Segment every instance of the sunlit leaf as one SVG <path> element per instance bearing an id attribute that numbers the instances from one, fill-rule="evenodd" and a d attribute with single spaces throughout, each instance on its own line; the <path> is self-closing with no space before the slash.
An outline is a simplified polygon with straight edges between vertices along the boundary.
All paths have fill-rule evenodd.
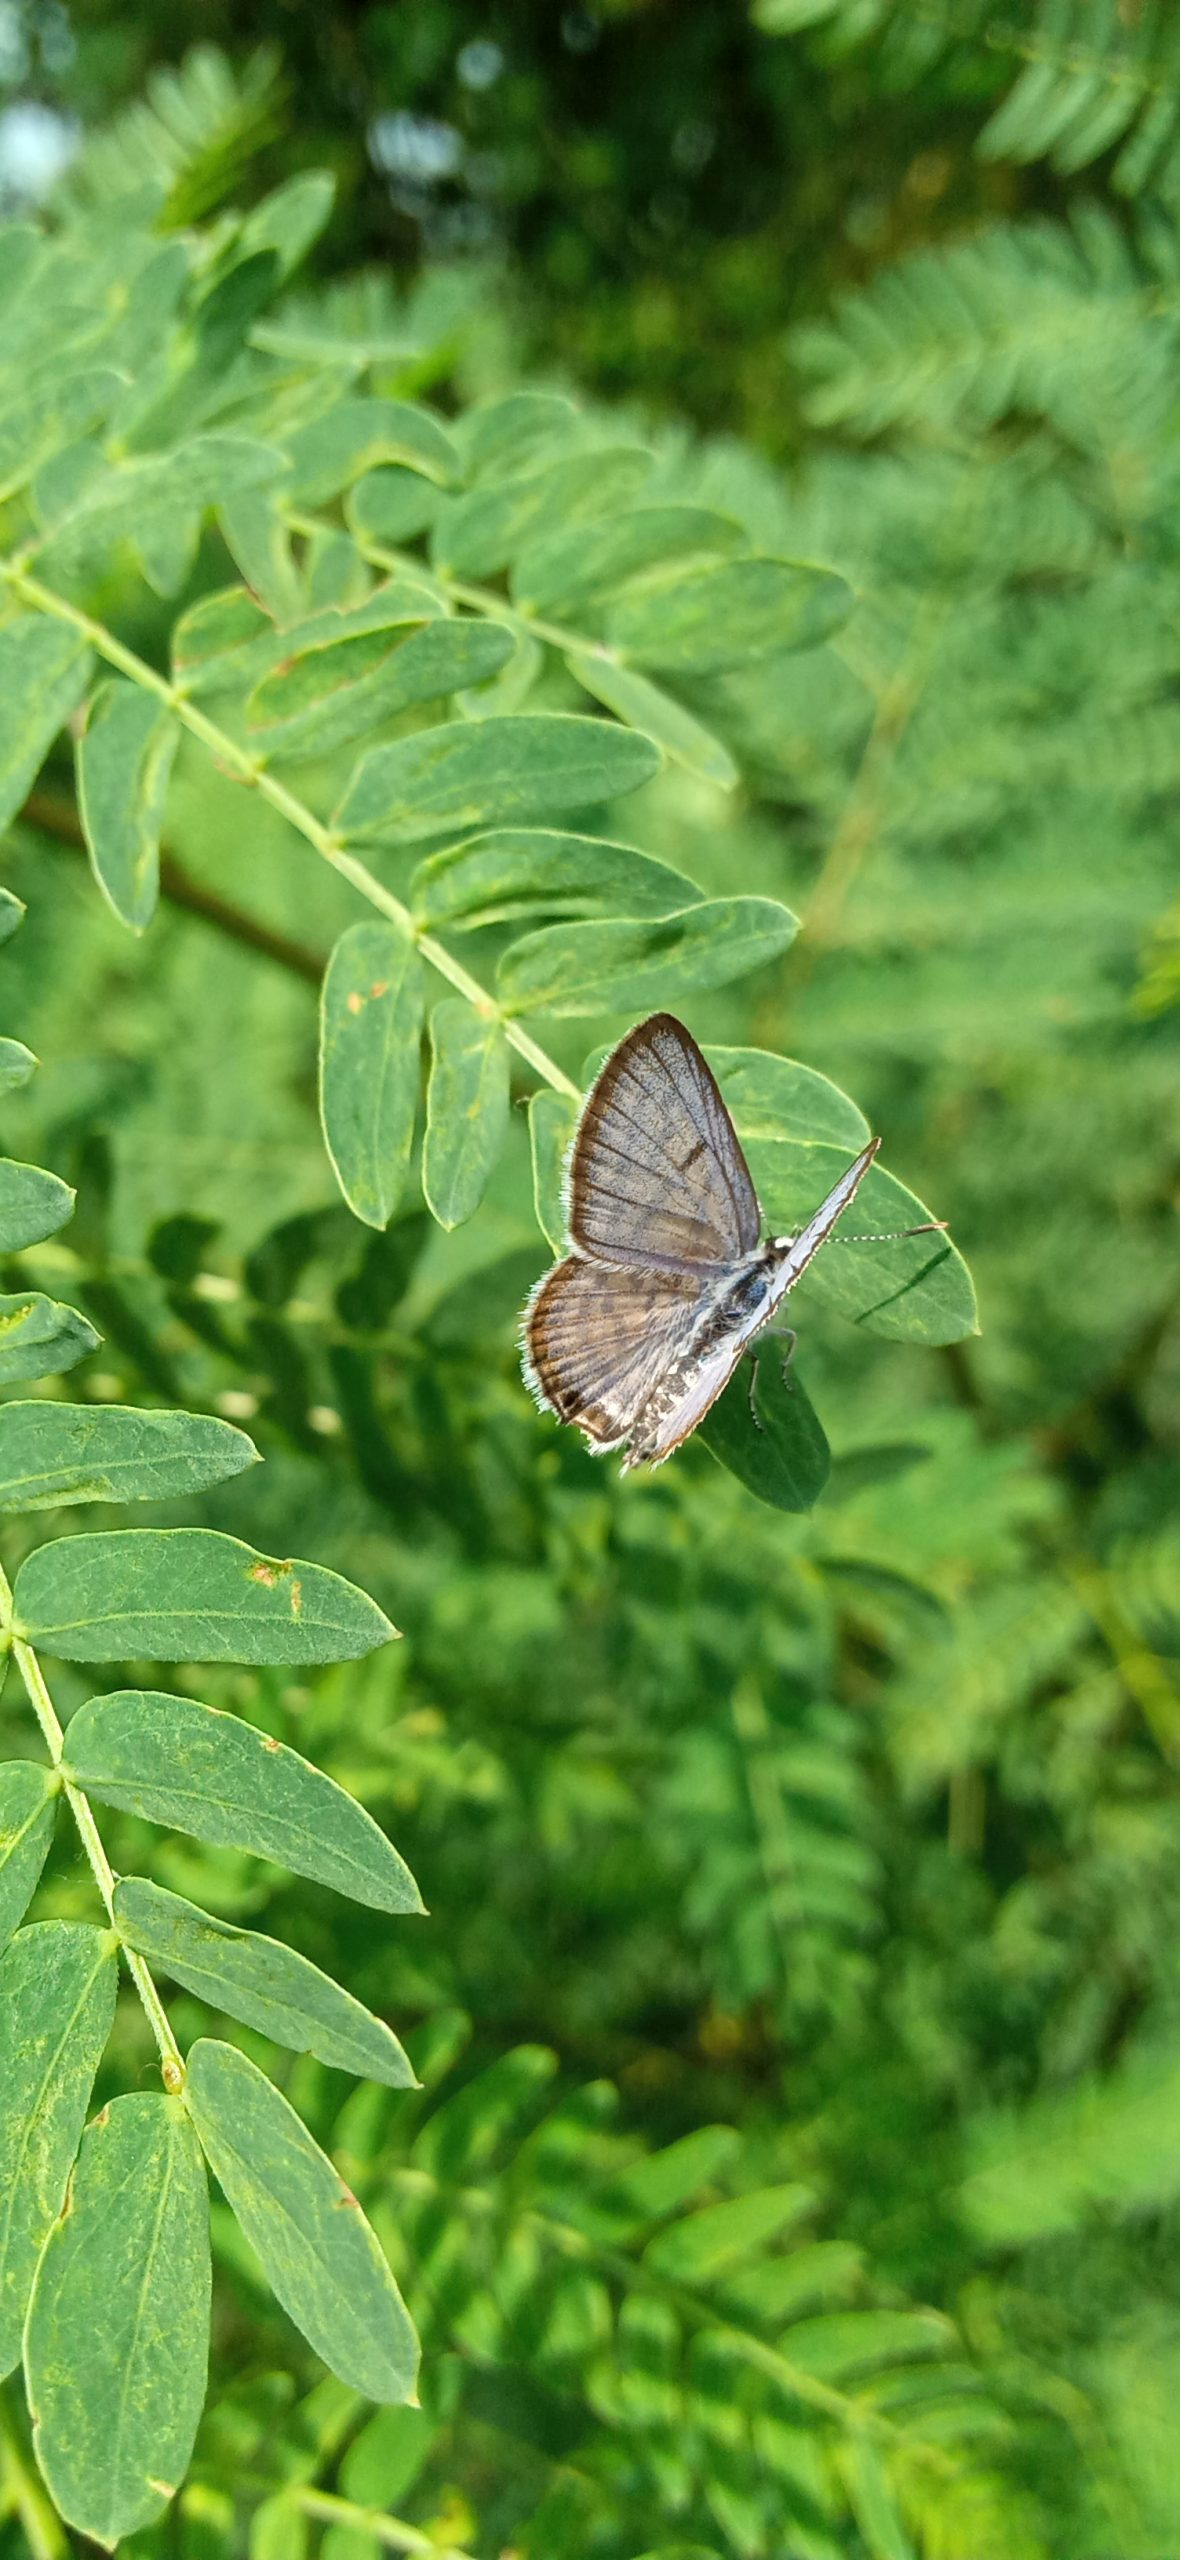
<path id="1" fill-rule="evenodd" d="M 95 2073 L 114 2019 L 116 1982 L 114 1935 L 76 1922 L 53 1919 L 16 1932 L 0 1962 L 0 2375 L 10 2372 L 19 2360 L 23 2325 L 34 2272 L 47 2231 L 61 2208 Z"/>
<path id="2" fill-rule="evenodd" d="M 417 2344 L 409 2317 L 375 2236 L 358 2203 L 287 2102 L 245 2055 L 219 2041 L 201 2040 L 190 2053 L 185 2095 L 205 2154 L 281 2304 L 339 2379 L 374 2400 L 400 2402 L 415 2398 Z"/>
<path id="3" fill-rule="evenodd" d="M 35 1055 L 25 1044 L 12 1038 L 0 1037 L 0 1091 L 14 1090 L 27 1083 L 37 1067 L 38 1061 Z"/>
<path id="4" fill-rule="evenodd" d="M 12 1759 L 0 1765 L 0 1950 L 5 1946 L 22 1919 L 34 1893 L 53 1834 L 60 1783 L 46 1765 Z"/>
<path id="5" fill-rule="evenodd" d="M 320 506 L 379 464 L 398 463 L 445 487 L 458 476 L 458 455 L 442 423 L 428 411 L 412 403 L 365 396 L 350 396 L 290 437 L 288 447 L 291 464 L 290 495 L 302 506 Z"/>
<path id="6" fill-rule="evenodd" d="M 236 1717 L 184 1696 L 133 1690 L 96 1695 L 77 1711 L 68 1727 L 67 1763 L 79 1782 L 97 1799 L 205 1840 L 260 1856 L 386 1912 L 421 1912 L 422 1902 L 410 1872 L 370 1815 L 344 1789 L 288 1747 Z"/>
<path id="7" fill-rule="evenodd" d="M 485 484 L 471 494 L 449 500 L 434 520 L 432 559 L 444 573 L 484 579 L 502 570 L 540 528 L 557 524 L 567 526 L 607 515 L 631 498 L 651 472 L 654 457 L 642 447 L 595 448 L 552 463 L 534 474 Z"/>
<path id="8" fill-rule="evenodd" d="M 539 1226 L 556 1254 L 563 1252 L 568 1234 L 564 1190 L 565 1169 L 580 1111 L 579 1100 L 544 1087 L 531 1097 L 529 1115 L 535 1209 Z"/>
<path id="9" fill-rule="evenodd" d="M 705 559 L 748 549 L 746 530 L 732 518 L 692 506 L 633 507 L 599 521 L 544 534 L 518 555 L 512 572 L 511 591 L 522 612 L 557 619 L 615 593 L 639 573 L 672 561 L 682 570 Z"/>
<path id="10" fill-rule="evenodd" d="M 406 2055 L 389 2028 L 303 1956 L 278 1941 L 209 1915 L 183 1898 L 144 1879 L 123 1876 L 115 1887 L 114 1918 L 123 1940 L 146 1958 L 154 1970 L 167 1974 L 208 2003 L 277 2041 L 340 2069 L 395 2087 L 414 2086 L 414 2075 Z"/>
<path id="11" fill-rule="evenodd" d="M 847 619 L 853 603 L 852 589 L 834 571 L 771 559 L 752 559 L 718 564 L 679 578 L 669 574 L 637 584 L 609 611 L 606 627 L 608 640 L 633 662 L 672 674 L 716 673 L 781 650 L 814 647 Z"/>
<path id="12" fill-rule="evenodd" d="M 932 1213 L 895 1178 L 874 1164 L 863 1180 L 852 1206 L 799 1283 L 811 1299 L 831 1306 L 869 1332 L 895 1339 L 934 1344 L 956 1341 L 977 1330 L 976 1304 L 968 1267 L 946 1234 L 936 1232 L 904 1236 L 898 1232 L 927 1221 Z M 847 1167 L 847 1155 L 830 1146 L 754 1140 L 746 1152 L 767 1223 L 776 1235 L 798 1232 Z M 860 1234 L 889 1236 L 887 1243 L 845 1241 Z M 794 1292 L 787 1307 L 787 1321 L 793 1321 Z"/>
<path id="13" fill-rule="evenodd" d="M 245 1432 L 216 1418 L 179 1412 L 38 1400 L 0 1405 L 0 1509 L 31 1510 L 92 1501 L 165 1500 L 207 1488 L 257 1462 L 258 1452 Z"/>
<path id="14" fill-rule="evenodd" d="M 178 723 L 154 696 L 120 677 L 105 682 L 93 697 L 78 754 L 79 807 L 94 875 L 120 921 L 139 931 L 150 921 L 157 899 L 159 845 L 169 778 L 179 736 Z"/>
<path id="15" fill-rule="evenodd" d="M 583 689 L 626 722 L 652 739 L 671 761 L 728 791 L 738 783 L 738 769 L 727 748 L 695 717 L 661 687 L 605 651 L 587 650 L 567 652 L 567 668 Z"/>
<path id="16" fill-rule="evenodd" d="M 101 1338 L 88 1320 L 75 1309 L 34 1292 L 0 1297 L 0 1383 L 9 1384 L 67 1370 L 94 1349 Z"/>
<path id="17" fill-rule="evenodd" d="M 444 925 L 463 930 L 546 915 L 578 918 L 596 915 L 667 915 L 689 906 L 697 894 L 686 876 L 650 856 L 603 839 L 539 829 L 497 829 L 427 857 L 413 872 L 409 893 L 416 921 L 430 927 Z"/>
<path id="18" fill-rule="evenodd" d="M 72 1189 L 55 1175 L 39 1167 L 0 1158 L 0 1252 L 13 1253 L 41 1241 L 55 1233 L 72 1215 L 75 1195 Z"/>
<path id="19" fill-rule="evenodd" d="M 31 1642 L 69 1660 L 161 1659 L 309 1663 L 343 1660 L 370 1652 L 395 1632 L 377 1605 L 343 1577 L 314 1564 L 267 1558 L 235 1538 L 204 1529 L 115 1531 L 58 1538 L 27 1557 L 17 1576 L 15 1592 L 17 1627 Z"/>
<path id="20" fill-rule="evenodd" d="M 38 613 L 20 614 L 0 627 L 0 829 L 6 828 L 19 811 L 53 740 L 83 696 L 89 671 L 89 651 L 71 626 Z"/>
<path id="21" fill-rule="evenodd" d="M 114 2098 L 83 2135 L 66 2208 L 50 2232 L 37 2272 L 24 2347 L 36 2455 L 59 2510 L 70 2524 L 108 2549 L 162 2513 L 188 2467 L 205 2393 L 211 2283 L 206 2175 L 194 2130 L 178 2099 L 141 2092 Z"/>

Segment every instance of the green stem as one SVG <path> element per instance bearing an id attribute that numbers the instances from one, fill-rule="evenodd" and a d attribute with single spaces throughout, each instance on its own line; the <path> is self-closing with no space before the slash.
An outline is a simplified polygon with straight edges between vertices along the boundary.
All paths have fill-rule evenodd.
<path id="1" fill-rule="evenodd" d="M 444 2544 L 413 2525 L 383 2512 L 360 2506 L 343 2497 L 308 2487 L 291 2491 L 291 2503 L 308 2516 L 327 2523 L 346 2525 L 369 2534 L 387 2549 L 406 2553 L 430 2555 L 430 2560 L 470 2560 L 470 2555 L 454 2545 Z"/>
<path id="2" fill-rule="evenodd" d="M 0 1566 L 0 1617 L 9 1634 L 12 1651 L 55 1770 L 61 1774 L 63 1789 L 75 1819 L 94 1878 L 112 1927 L 117 1929 L 113 1905 L 115 1880 L 87 1797 L 63 1772 L 64 1733 L 35 1650 L 13 1631 L 13 1594 L 6 1575 Z M 182 2088 L 185 2077 L 183 2059 L 148 1967 L 136 1952 L 123 1944 L 123 1953 L 158 2046 L 165 2088 L 174 2095 Z"/>
<path id="3" fill-rule="evenodd" d="M 34 609 L 68 624 L 109 664 L 152 695 L 205 746 L 216 761 L 253 789 L 293 826 L 325 861 L 413 940 L 425 961 L 484 1017 L 501 1021 L 507 1041 L 551 1087 L 577 1100 L 580 1090 L 519 1024 L 502 1014 L 494 998 L 435 937 L 419 931 L 408 908 L 375 876 L 303 802 L 190 700 L 183 688 L 170 681 L 123 644 L 103 624 L 9 560 L 0 570 L 12 593 Z"/>

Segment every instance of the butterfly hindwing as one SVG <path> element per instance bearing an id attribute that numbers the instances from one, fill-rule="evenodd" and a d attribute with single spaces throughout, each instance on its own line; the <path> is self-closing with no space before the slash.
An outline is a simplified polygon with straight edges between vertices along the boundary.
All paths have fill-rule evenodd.
<path id="1" fill-rule="evenodd" d="M 684 1358 L 702 1297 L 699 1283 L 690 1275 L 614 1268 L 574 1255 L 557 1264 L 544 1278 L 531 1301 L 526 1318 L 526 1359 L 534 1391 L 563 1421 L 578 1425 L 598 1448 L 610 1448 L 627 1438 L 653 1390 Z"/>
<path id="2" fill-rule="evenodd" d="M 569 1179 L 570 1238 L 583 1253 L 608 1263 L 652 1271 L 704 1271 L 737 1261 L 757 1245 L 762 1221 L 753 1184 L 717 1083 L 692 1036 L 672 1016 L 657 1013 L 632 1031 L 608 1058 L 586 1102 L 573 1147 Z"/>

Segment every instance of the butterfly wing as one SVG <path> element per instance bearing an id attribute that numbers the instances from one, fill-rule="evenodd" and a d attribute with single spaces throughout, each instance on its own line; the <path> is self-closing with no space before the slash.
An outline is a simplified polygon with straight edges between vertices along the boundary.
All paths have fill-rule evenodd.
<path id="1" fill-rule="evenodd" d="M 525 1328 L 525 1373 L 538 1401 L 553 1410 L 563 1422 L 576 1424 L 599 1450 L 611 1449 L 627 1438 L 656 1385 L 684 1359 L 702 1292 L 691 1274 L 651 1272 L 606 1266 L 574 1255 L 554 1266 L 540 1283 L 527 1309 Z"/>
<path id="2" fill-rule="evenodd" d="M 653 1272 L 708 1271 L 738 1260 L 758 1244 L 761 1225 L 759 1204 L 736 1134 L 712 1072 L 686 1028 L 668 1014 L 655 1014 L 630 1033 L 609 1057 L 587 1099 L 573 1146 L 569 1178 L 570 1238 L 585 1254 L 605 1262 Z"/>

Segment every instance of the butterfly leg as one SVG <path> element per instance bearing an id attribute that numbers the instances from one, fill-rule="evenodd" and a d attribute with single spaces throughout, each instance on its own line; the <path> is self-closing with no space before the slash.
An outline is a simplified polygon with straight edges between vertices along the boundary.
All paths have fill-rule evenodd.
<path id="1" fill-rule="evenodd" d="M 759 1343 L 752 1349 L 748 1390 L 751 1418 L 760 1433 L 764 1428 L 756 1409 L 756 1398 L 759 1346 L 773 1337 L 786 1342 L 787 1346 L 781 1373 L 783 1385 L 790 1391 L 789 1371 L 797 1343 L 797 1331 L 789 1326 L 767 1326 L 759 1337 Z"/>

